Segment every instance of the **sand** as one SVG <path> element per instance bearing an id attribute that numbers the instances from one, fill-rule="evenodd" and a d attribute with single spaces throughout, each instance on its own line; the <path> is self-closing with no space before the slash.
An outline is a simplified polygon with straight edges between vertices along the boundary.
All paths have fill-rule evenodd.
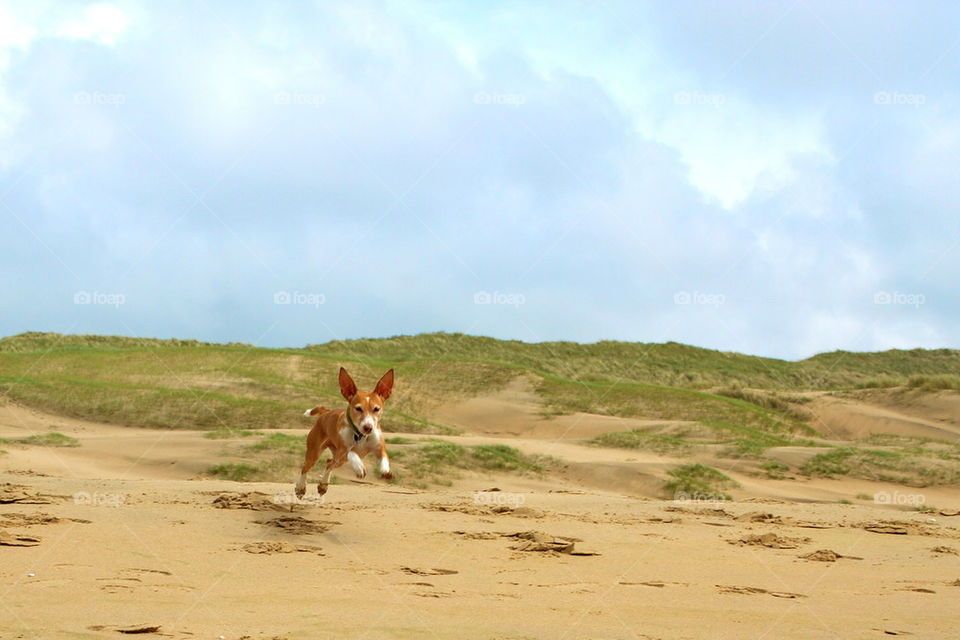
<path id="1" fill-rule="evenodd" d="M 730 472 L 743 486 L 729 502 L 678 502 L 656 498 L 656 485 L 671 460 L 644 453 L 591 448 L 569 441 L 596 428 L 590 417 L 561 423 L 564 438 L 531 415 L 501 433 L 482 419 L 462 442 L 506 441 L 526 451 L 548 453 L 569 463 L 568 472 L 558 479 L 465 474 L 448 487 L 417 490 L 373 480 L 352 482 L 346 469 L 321 502 L 310 484 L 306 503 L 291 505 L 295 468 L 288 483 L 232 483 L 202 477 L 224 446 L 196 431 L 155 431 L 73 420 L 8 405 L 0 408 L 0 438 L 54 430 L 80 439 L 79 448 L 5 447 L 0 460 L 0 638 L 118 638 L 133 635 L 158 638 L 295 639 L 338 637 L 449 638 L 878 638 L 901 634 L 921 638 L 957 638 L 960 625 L 960 517 L 867 503 L 837 504 L 837 498 L 881 491 L 920 492 L 948 514 L 959 506 L 955 489 L 909 489 L 859 480 L 772 481 Z M 456 418 L 469 428 L 476 405 Z"/>

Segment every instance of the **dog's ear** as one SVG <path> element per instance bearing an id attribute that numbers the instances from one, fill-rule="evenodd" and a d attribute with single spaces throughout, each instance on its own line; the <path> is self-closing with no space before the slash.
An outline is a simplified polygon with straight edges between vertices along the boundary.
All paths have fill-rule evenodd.
<path id="1" fill-rule="evenodd" d="M 378 382 L 375 388 L 374 392 L 378 394 L 383 400 L 387 400 L 391 393 L 394 382 L 394 373 L 393 369 L 389 369 Z"/>
<path id="2" fill-rule="evenodd" d="M 342 366 L 339 373 L 339 382 L 341 393 L 346 400 L 350 401 L 357 392 L 357 387 L 353 380 L 347 372 Z"/>

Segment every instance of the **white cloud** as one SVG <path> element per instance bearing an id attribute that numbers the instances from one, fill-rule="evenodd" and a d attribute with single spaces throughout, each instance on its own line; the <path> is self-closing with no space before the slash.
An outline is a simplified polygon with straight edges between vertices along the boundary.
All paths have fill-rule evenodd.
<path id="1" fill-rule="evenodd" d="M 89 40 L 112 47 L 131 21 L 118 7 L 104 3 L 86 6 L 80 15 L 69 19 L 56 30 L 57 35 L 71 39 Z"/>

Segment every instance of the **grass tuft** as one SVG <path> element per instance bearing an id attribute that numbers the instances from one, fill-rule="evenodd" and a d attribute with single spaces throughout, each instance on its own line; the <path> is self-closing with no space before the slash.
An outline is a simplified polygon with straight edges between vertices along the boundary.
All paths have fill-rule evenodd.
<path id="1" fill-rule="evenodd" d="M 739 486 L 737 482 L 721 472 L 711 467 L 705 466 L 699 463 L 693 463 L 679 467 L 668 472 L 673 479 L 665 483 L 665 487 L 674 497 L 683 493 L 686 497 L 705 496 L 711 496 L 728 500 L 732 498 L 724 490 Z"/>
<path id="2" fill-rule="evenodd" d="M 47 432 L 49 433 L 37 434 L 21 438 L 5 439 L 0 439 L 0 443 L 9 444 L 18 444 L 31 446 L 54 447 L 76 447 L 80 446 L 80 442 L 75 438 L 56 432 Z"/>

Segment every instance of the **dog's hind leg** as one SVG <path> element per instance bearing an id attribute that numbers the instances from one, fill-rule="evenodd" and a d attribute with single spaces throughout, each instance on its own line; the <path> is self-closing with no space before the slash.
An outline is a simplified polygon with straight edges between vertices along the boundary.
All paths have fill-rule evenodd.
<path id="1" fill-rule="evenodd" d="M 322 446 L 312 446 L 308 438 L 307 448 L 304 463 L 301 469 L 301 473 L 295 487 L 295 494 L 298 499 L 302 498 L 305 493 L 306 487 L 306 480 L 307 474 L 317 461 L 323 448 Z"/>
<path id="2" fill-rule="evenodd" d="M 343 465 L 347 459 L 346 450 L 341 450 L 333 449 L 333 456 L 326 461 L 326 469 L 318 485 L 318 492 L 320 495 L 324 495 L 328 488 L 329 480 L 333 470 L 338 467 Z"/>

